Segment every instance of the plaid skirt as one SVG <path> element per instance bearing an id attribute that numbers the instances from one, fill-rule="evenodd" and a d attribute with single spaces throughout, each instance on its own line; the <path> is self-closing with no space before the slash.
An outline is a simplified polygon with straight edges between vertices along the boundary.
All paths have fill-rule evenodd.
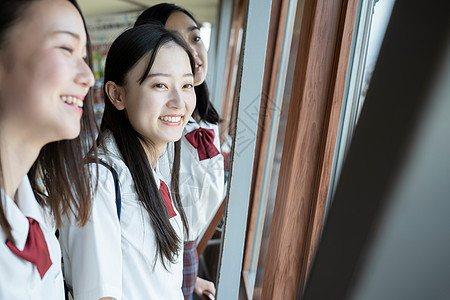
<path id="1" fill-rule="evenodd" d="M 198 256 L 196 248 L 196 241 L 189 241 L 184 243 L 183 264 L 183 280 L 182 289 L 185 300 L 189 300 L 192 298 L 198 271 Z"/>

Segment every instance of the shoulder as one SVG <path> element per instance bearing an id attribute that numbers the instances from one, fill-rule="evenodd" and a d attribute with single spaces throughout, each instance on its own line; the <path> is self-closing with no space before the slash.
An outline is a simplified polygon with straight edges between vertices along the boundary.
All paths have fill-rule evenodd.
<path id="1" fill-rule="evenodd" d="M 99 161 L 105 165 L 108 169 L 112 168 L 118 175 L 120 175 L 125 172 L 129 172 L 127 167 L 125 163 L 119 150 L 113 135 L 111 132 L 106 132 L 103 138 L 104 144 L 99 150 Z M 101 168 L 106 169 L 105 166 Z"/>

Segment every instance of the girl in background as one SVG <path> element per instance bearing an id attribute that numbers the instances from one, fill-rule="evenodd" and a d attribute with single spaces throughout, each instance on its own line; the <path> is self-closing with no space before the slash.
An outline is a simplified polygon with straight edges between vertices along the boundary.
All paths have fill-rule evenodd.
<path id="1" fill-rule="evenodd" d="M 179 168 L 179 139 L 195 107 L 194 76 L 194 61 L 190 52 L 181 39 L 160 26 L 144 25 L 124 31 L 112 44 L 106 59 L 104 84 L 105 100 L 105 109 L 101 125 L 103 140 L 99 142 L 99 156 L 104 165 L 99 165 L 98 176 L 99 184 L 94 196 L 91 218 L 87 225 L 81 228 L 67 221 L 61 232 L 60 238 L 63 252 L 66 281 L 73 289 L 74 299 L 97 299 L 107 297 L 118 299 L 183 299 L 181 288 L 182 282 L 182 260 L 184 232 L 188 232 L 186 217 L 179 198 L 178 186 Z M 159 158 L 166 150 L 168 142 L 175 142 L 174 151 L 175 155 L 169 192 L 168 186 L 160 173 Z M 116 201 L 118 194 L 121 198 L 119 207 Z M 118 182 L 120 191 L 114 188 Z"/>
<path id="2" fill-rule="evenodd" d="M 72 211 L 80 225 L 87 222 L 90 209 L 90 171 L 83 167 L 82 156 L 94 142 L 95 123 L 91 102 L 85 98 L 95 79 L 87 63 L 88 36 L 81 13 L 75 1 L 61 0 L 1 0 L 0 5 L 0 184 L 1 190 L 0 213 L 0 299 L 64 299 L 64 292 L 60 248 L 55 235 L 55 225 L 59 226 L 64 215 Z M 80 131 L 87 133 L 80 139 Z M 42 183 L 46 186 L 44 197 Z"/>
<path id="3" fill-rule="evenodd" d="M 185 241 L 184 262 L 183 292 L 186 299 L 191 299 L 195 288 L 196 292 L 199 296 L 203 294 L 215 294 L 215 288 L 212 283 L 197 277 L 198 267 L 198 257 L 196 249 L 198 239 L 211 221 L 224 198 L 224 159 L 220 152 L 219 127 L 218 129 L 219 116 L 209 99 L 208 89 L 205 81 L 208 67 L 207 51 L 200 36 L 199 24 L 189 12 L 182 8 L 173 4 L 161 3 L 146 9 L 138 18 L 134 26 L 155 22 L 161 23 L 166 29 L 176 31 L 189 47 L 195 60 L 195 90 L 197 98 L 195 112 L 184 130 L 181 147 L 180 190 L 180 196 L 188 221 L 190 230 Z M 171 164 L 171 155 L 169 155 L 169 169 Z"/>

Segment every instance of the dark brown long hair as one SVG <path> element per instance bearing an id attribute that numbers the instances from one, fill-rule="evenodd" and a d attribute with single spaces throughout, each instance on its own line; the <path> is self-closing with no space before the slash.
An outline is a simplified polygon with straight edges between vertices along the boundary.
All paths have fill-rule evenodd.
<path id="1" fill-rule="evenodd" d="M 159 22 L 163 27 L 172 13 L 176 12 L 182 12 L 192 19 L 197 26 L 199 24 L 192 14 L 183 8 L 174 4 L 166 3 L 161 3 L 148 8 L 139 15 L 134 25 L 134 27 L 145 24 Z M 210 100 L 209 91 L 205 80 L 202 84 L 195 86 L 196 98 L 196 106 L 194 113 L 199 119 L 199 121 L 203 120 L 216 125 L 220 120 L 219 115 Z"/>
<path id="2" fill-rule="evenodd" d="M 151 224 L 154 229 L 158 255 L 165 267 L 165 258 L 174 263 L 180 249 L 181 241 L 170 223 L 166 207 L 157 187 L 150 163 L 141 142 L 145 143 L 151 149 L 148 139 L 139 134 L 131 125 L 124 110 L 118 110 L 111 102 L 105 91 L 105 108 L 101 125 L 101 132 L 111 131 L 113 135 L 121 155 L 132 176 L 139 201 L 148 213 Z M 193 74 L 194 74 L 194 60 L 188 48 L 181 39 L 161 26 L 148 24 L 129 29 L 120 35 L 113 43 L 108 53 L 105 65 L 105 83 L 111 81 L 120 86 L 124 86 L 126 82 L 126 74 L 146 55 L 151 53 L 147 68 L 141 78 L 139 84 L 143 83 L 149 72 L 160 48 L 171 41 L 179 45 L 185 50 L 189 57 Z M 188 225 L 184 210 L 181 204 L 179 193 L 180 144 L 178 140 L 175 144 L 175 154 L 171 177 L 171 193 L 185 229 L 188 233 Z M 105 147 L 100 141 L 98 147 Z"/>
<path id="3" fill-rule="evenodd" d="M 91 153 L 97 158 L 97 152 L 95 144 L 95 133 L 97 129 L 95 121 L 90 91 L 85 99 L 81 121 L 81 133 L 78 138 L 71 140 L 65 140 L 49 143 L 42 148 L 37 159 L 29 171 L 28 176 L 35 195 L 40 205 L 49 207 L 53 214 L 57 227 L 61 225 L 63 216 L 71 210 L 74 214 L 79 224 L 83 225 L 89 220 L 91 205 L 91 189 L 90 185 L 91 173 L 83 161 L 83 157 L 92 146 Z M 29 4 L 36 0 L 1 0 L 0 5 L 0 49 L 5 42 L 5 36 L 8 30 L 16 24 L 24 15 Z M 14 242 L 10 225 L 5 214 L 2 201 L 0 201 L 0 225 L 9 240 Z M 86 29 L 87 41 L 88 65 L 92 65 L 89 36 Z M 68 0 L 76 7 L 82 18 L 86 30 L 85 21 L 76 0 Z M 3 170 L 0 165 L 0 188 L 4 186 Z M 40 182 L 44 185 L 44 189 L 40 186 Z"/>

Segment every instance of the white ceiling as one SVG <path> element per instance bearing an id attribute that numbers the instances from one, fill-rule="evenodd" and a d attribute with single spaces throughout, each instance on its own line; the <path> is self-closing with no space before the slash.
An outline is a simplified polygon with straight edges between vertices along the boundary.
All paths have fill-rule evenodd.
<path id="1" fill-rule="evenodd" d="M 142 11 L 146 8 L 161 2 L 162 1 L 148 0 L 77 0 L 82 10 L 85 17 L 91 17 L 103 15 L 107 15 L 128 12 Z M 178 0 L 175 4 L 180 6 L 192 13 L 199 22 L 209 22 L 213 24 L 217 24 L 217 11 L 219 3 L 219 0 Z M 169 3 L 173 3 L 173 1 L 168 1 Z"/>

